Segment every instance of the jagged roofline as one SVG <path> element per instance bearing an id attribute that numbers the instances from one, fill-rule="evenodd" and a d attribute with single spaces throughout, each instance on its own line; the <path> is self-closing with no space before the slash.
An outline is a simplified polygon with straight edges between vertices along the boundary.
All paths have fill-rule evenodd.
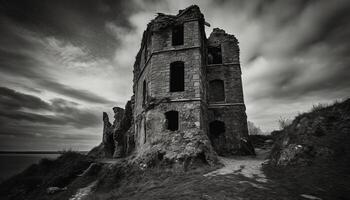
<path id="1" fill-rule="evenodd" d="M 179 13 L 176 15 L 170 15 L 168 16 L 180 17 L 181 16 L 192 9 L 192 8 L 196 8 L 196 9 L 200 10 L 199 6 L 195 5 L 192 5 L 182 10 L 179 10 Z M 162 14 L 161 12 L 160 14 Z"/>
<path id="2" fill-rule="evenodd" d="M 182 10 L 179 10 L 179 14 L 175 15 L 161 13 L 157 13 L 158 15 L 147 24 L 147 27 L 143 34 L 141 42 L 140 48 L 136 56 L 134 64 L 134 74 L 139 70 L 139 66 L 137 67 L 140 61 L 142 52 L 143 49 L 146 44 L 148 37 L 150 37 L 152 30 L 153 32 L 152 27 L 154 24 L 160 23 L 162 22 L 167 24 L 162 28 L 164 28 L 168 27 L 172 25 L 181 17 L 193 9 L 197 10 L 201 16 L 200 17 L 206 25 L 210 26 L 210 24 L 206 22 L 205 23 L 204 17 L 200 10 L 200 8 L 196 5 L 192 5 Z M 218 28 L 214 28 L 210 35 L 208 39 L 213 35 L 217 34 L 221 34 L 227 39 L 225 40 L 230 40 L 234 42 L 238 47 L 239 49 L 239 43 L 235 35 L 226 33 L 225 30 Z"/>
<path id="3" fill-rule="evenodd" d="M 148 23 L 147 27 L 143 34 L 143 36 L 141 42 L 141 46 L 138 53 L 137 52 L 136 60 L 134 65 L 136 64 L 139 59 L 141 55 L 141 52 L 147 40 L 147 38 L 151 30 L 150 30 L 152 25 L 156 23 L 157 23 L 157 18 L 158 20 L 161 18 L 169 18 L 169 20 L 174 20 L 174 21 L 185 14 L 193 9 L 193 8 L 198 9 L 199 13 L 202 14 L 202 18 L 204 19 L 204 17 L 200 10 L 199 6 L 195 5 L 192 5 L 183 10 L 179 10 L 179 13 L 176 15 L 167 14 L 161 13 L 157 13 L 158 15 Z M 170 23 L 167 25 L 171 25 L 174 23 Z M 209 25 L 208 22 L 207 24 Z"/>
<path id="4" fill-rule="evenodd" d="M 155 20 L 161 17 L 164 17 L 175 18 L 173 19 L 178 18 L 185 14 L 193 8 L 198 9 L 198 10 L 201 14 L 200 9 L 197 5 L 192 5 L 186 8 L 187 9 L 179 10 L 179 13 L 176 15 L 167 14 L 161 13 L 157 13 L 158 15 L 155 19 L 151 20 L 151 22 L 147 25 L 153 24 L 151 23 L 155 22 Z"/>
<path id="5" fill-rule="evenodd" d="M 239 43 L 237 39 L 234 34 L 230 34 L 225 32 L 225 30 L 218 28 L 214 28 L 210 35 L 208 39 L 210 39 L 212 37 L 217 37 L 215 36 L 220 35 L 225 36 L 223 37 L 227 39 L 225 40 L 230 40 L 232 41 L 236 43 L 234 44 L 238 44 Z"/>
<path id="6" fill-rule="evenodd" d="M 168 20 L 170 20 L 174 23 L 168 23 L 168 26 L 165 27 L 167 27 L 174 24 L 175 21 L 179 18 L 193 9 L 193 8 L 198 10 L 201 15 L 201 17 L 203 20 L 204 22 L 204 17 L 200 10 L 200 8 L 196 5 L 192 5 L 183 10 L 179 10 L 179 13 L 176 15 L 172 15 L 168 14 L 168 15 L 162 13 L 158 13 L 158 16 L 157 16 L 149 22 L 146 29 L 143 33 L 140 48 L 135 58 L 135 61 L 133 66 L 134 74 L 139 70 L 137 66 L 140 61 L 142 52 L 143 49 L 146 44 L 147 40 L 151 33 L 151 26 L 154 24 L 159 23 L 158 19 L 159 20 L 162 18 L 168 18 Z"/>
<path id="7" fill-rule="evenodd" d="M 200 15 L 201 15 L 200 18 L 204 19 L 204 17 L 200 10 L 200 8 L 196 5 L 192 5 L 183 10 L 179 10 L 179 13 L 176 15 L 167 14 L 161 13 L 157 13 L 158 15 L 148 23 L 147 28 L 144 32 L 141 45 L 141 49 L 142 49 L 146 41 L 148 34 L 151 31 L 155 31 L 152 29 L 152 25 L 154 25 L 158 23 L 165 22 L 168 24 L 163 27 L 164 28 L 165 28 L 172 25 L 181 17 L 193 9 L 197 10 Z"/>

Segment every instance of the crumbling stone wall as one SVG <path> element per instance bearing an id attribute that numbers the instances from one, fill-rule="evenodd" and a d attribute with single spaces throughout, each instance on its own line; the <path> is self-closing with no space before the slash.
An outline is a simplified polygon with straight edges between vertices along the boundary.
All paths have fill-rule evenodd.
<path id="1" fill-rule="evenodd" d="M 172 16 L 160 14 L 149 24 L 142 42 L 141 48 L 148 50 L 140 50 L 140 55 L 145 54 L 142 52 L 150 52 L 150 57 L 146 60 L 141 57 L 134 66 L 140 68 L 133 71 L 139 73 L 135 78 L 134 82 L 135 96 L 135 109 L 134 113 L 135 127 L 135 147 L 138 155 L 142 155 L 156 149 L 161 152 L 164 159 L 184 159 L 184 157 L 197 157 L 201 154 L 208 158 L 216 154 L 211 147 L 210 142 L 205 131 L 207 126 L 206 123 L 206 109 L 202 102 L 206 97 L 205 88 L 206 72 L 203 68 L 205 59 L 202 54 L 205 50 L 204 18 L 196 5 L 180 12 L 177 16 Z M 184 64 L 184 91 L 170 92 L 170 64 L 177 61 L 182 61 Z M 179 129 L 175 131 L 167 130 L 167 121 L 164 114 L 169 111 L 177 111 L 179 114 Z M 182 45 L 172 45 L 172 31 L 173 27 L 183 23 L 184 31 L 184 40 Z M 144 80 L 147 84 L 147 102 L 143 102 L 144 84 Z"/>
<path id="2" fill-rule="evenodd" d="M 223 64 L 221 65 L 209 65 L 207 68 L 207 75 L 208 83 L 211 81 L 216 80 L 220 80 L 224 81 L 225 101 L 223 102 L 228 103 L 244 103 L 243 98 L 243 93 L 241 76 L 241 72 L 240 65 L 238 64 Z"/>
<path id="3" fill-rule="evenodd" d="M 113 156 L 115 145 L 113 137 L 113 129 L 112 125 L 109 121 L 109 117 L 108 117 L 107 113 L 103 112 L 103 124 L 104 122 L 103 130 L 103 134 L 102 143 L 104 152 L 104 156 L 110 158 Z"/>
<path id="4" fill-rule="evenodd" d="M 242 86 L 238 42 L 236 38 L 220 29 L 215 28 L 207 40 L 204 31 L 204 18 L 197 6 L 191 6 L 175 16 L 171 15 L 160 14 L 149 23 L 144 35 L 139 53 L 141 57 L 134 66 L 136 75 L 134 79 L 135 101 L 135 109 L 134 113 L 136 150 L 141 153 L 154 146 L 154 140 L 159 137 L 165 144 L 167 140 L 164 135 L 183 135 L 187 132 L 199 131 L 205 134 L 206 138 L 211 138 L 209 124 L 215 120 L 219 120 L 225 123 L 225 132 L 217 144 L 211 141 L 217 152 L 222 155 L 233 154 L 254 154 L 254 150 L 248 140 L 248 136 Z M 185 75 L 184 80 L 184 91 L 176 92 L 170 92 L 170 64 L 177 61 L 183 61 Z M 209 90 L 209 83 L 213 80 L 222 80 L 224 84 L 225 99 L 220 102 L 208 102 Z M 165 128 L 167 121 L 164 114 L 171 109 L 180 112 L 179 123 L 180 129 L 176 131 L 170 131 Z M 184 29 L 184 40 L 182 45 L 172 45 L 172 28 L 182 24 Z M 222 63 L 208 65 L 208 47 L 216 47 L 220 49 Z M 145 82 L 147 98 L 143 97 Z M 183 116 L 191 116 L 196 113 L 196 117 L 187 118 Z"/>
<path id="5" fill-rule="evenodd" d="M 139 138 L 136 145 L 139 150 L 143 151 L 149 148 L 156 144 L 161 143 L 165 145 L 171 145 L 172 138 L 182 138 L 188 132 L 195 132 L 200 130 L 200 117 L 202 114 L 200 110 L 200 102 L 177 102 L 175 103 L 162 103 L 157 106 L 153 109 L 146 112 L 146 114 L 139 118 L 136 123 L 139 129 L 143 129 L 138 132 Z M 169 111 L 178 111 L 179 115 L 179 128 L 177 131 L 173 131 L 167 130 L 167 124 L 164 113 Z M 175 149 L 180 147 L 171 147 Z"/>
<path id="6" fill-rule="evenodd" d="M 252 145 L 249 140 L 248 133 L 247 125 L 247 121 L 245 113 L 245 106 L 217 106 L 211 107 L 209 106 L 208 114 L 209 122 L 218 121 L 224 122 L 225 126 L 225 133 L 219 136 L 218 141 L 212 141 L 215 151 L 220 155 L 250 155 L 254 154 L 254 149 Z"/>
<path id="7" fill-rule="evenodd" d="M 221 46 L 222 56 L 222 63 L 226 63 L 226 64 L 230 63 L 234 64 L 238 64 L 240 63 L 239 56 L 239 49 L 238 42 L 237 38 L 233 35 L 228 34 L 223 30 L 218 28 L 214 28 L 212 33 L 210 35 L 207 42 L 208 46 Z"/>
<path id="8" fill-rule="evenodd" d="M 133 90 L 135 97 L 127 106 L 123 116 L 129 116 L 127 120 L 120 121 L 120 125 L 114 123 L 115 156 L 135 154 L 134 158 L 145 163 L 150 154 L 154 155 L 158 159 L 173 163 L 181 162 L 192 163 L 195 159 L 205 163 L 215 163 L 217 152 L 221 155 L 244 154 L 254 154 L 254 150 L 249 141 L 248 135 L 239 59 L 239 50 L 237 38 L 220 29 L 214 29 L 209 38 L 206 38 L 204 27 L 206 23 L 203 15 L 197 6 L 191 6 L 181 11 L 176 15 L 166 15 L 161 13 L 149 23 L 144 33 L 134 66 Z M 170 90 L 170 78 L 177 78 L 171 74 L 171 64 L 179 61 L 183 62 L 184 76 L 184 91 Z M 223 90 L 225 98 L 213 103 L 208 97 L 213 94 L 209 89 L 212 80 L 222 80 Z M 174 30 L 178 25 L 183 26 L 183 43 L 173 44 Z M 223 124 L 220 134 L 213 137 L 210 127 L 212 123 Z M 215 47 L 220 62 L 215 64 L 208 64 L 213 58 L 212 47 Z M 171 122 L 167 115 L 170 110 L 178 112 L 175 116 L 176 120 Z M 169 123 L 174 123 L 178 129 L 169 128 Z M 110 130 L 111 125 L 106 122 L 105 129 Z M 129 125 L 123 127 L 123 121 L 127 121 Z M 174 66 L 180 66 L 182 71 L 182 64 Z M 178 77 L 180 81 L 183 77 Z"/>
<path id="9" fill-rule="evenodd" d="M 131 154 L 135 147 L 134 142 L 133 116 L 133 104 L 134 98 L 132 97 L 130 101 L 128 101 L 124 109 L 117 107 L 113 107 L 114 115 L 114 119 L 113 124 L 109 122 L 109 118 L 107 113 L 103 112 L 103 136 L 102 143 L 98 146 L 92 149 L 88 154 L 88 155 L 100 158 L 117 158 L 124 157 Z"/>
<path id="10" fill-rule="evenodd" d="M 254 154 L 254 149 L 248 138 L 247 119 L 245 111 L 241 75 L 241 71 L 239 59 L 239 51 L 238 42 L 235 36 L 228 34 L 223 30 L 215 28 L 208 39 L 208 46 L 215 46 L 221 48 L 222 56 L 222 64 L 212 64 L 207 66 L 207 79 L 208 83 L 214 80 L 222 80 L 224 84 L 225 97 L 223 101 L 217 102 L 208 102 L 208 116 L 209 124 L 215 120 L 224 122 L 225 126 L 225 134 L 222 134 L 216 141 L 212 141 L 214 147 L 217 153 L 221 155 L 238 154 Z M 208 90 L 211 88 L 208 84 Z"/>

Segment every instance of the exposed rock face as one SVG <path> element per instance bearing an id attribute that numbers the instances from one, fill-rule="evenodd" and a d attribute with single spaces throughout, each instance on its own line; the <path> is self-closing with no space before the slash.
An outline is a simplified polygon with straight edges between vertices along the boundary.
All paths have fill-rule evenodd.
<path id="1" fill-rule="evenodd" d="M 103 136 L 102 143 L 98 146 L 93 149 L 88 154 L 95 157 L 106 158 L 117 158 L 124 157 L 131 154 L 135 147 L 134 137 L 133 118 L 132 113 L 133 115 L 133 96 L 130 101 L 128 101 L 124 109 L 117 107 L 113 107 L 114 115 L 114 120 L 112 125 L 110 122 L 107 113 L 103 112 L 103 121 L 104 125 L 103 130 Z"/>
<path id="2" fill-rule="evenodd" d="M 123 151 L 124 155 L 130 155 L 134 149 L 135 148 L 134 131 L 133 112 L 133 105 L 134 97 L 132 97 L 130 101 L 128 101 L 125 107 L 125 110 L 123 118 L 121 125 L 121 130 L 124 132 L 123 137 Z"/>
<path id="3" fill-rule="evenodd" d="M 110 122 L 109 123 L 109 118 L 107 113 L 103 112 L 103 124 L 104 122 L 103 131 L 103 137 L 102 141 L 104 152 L 105 157 L 111 158 L 113 155 L 115 147 L 115 143 L 113 137 L 114 132 L 114 128 Z"/>
<path id="4" fill-rule="evenodd" d="M 124 109 L 117 107 L 113 107 L 114 115 L 114 120 L 112 125 L 110 122 L 107 113 L 103 112 L 103 121 L 104 125 L 103 130 L 103 136 L 102 143 L 98 146 L 92 149 L 88 154 L 91 156 L 102 158 L 117 158 L 124 157 L 131 154 L 133 151 L 135 146 L 134 137 L 133 119 L 132 115 L 133 111 L 133 96 L 130 101 L 128 101 Z"/>
<path id="5" fill-rule="evenodd" d="M 124 109 L 118 107 L 114 107 L 113 109 L 114 113 L 113 132 L 114 147 L 113 157 L 116 158 L 122 157 L 124 152 L 123 153 L 124 143 L 123 139 L 125 131 L 122 128 L 122 122 L 124 115 Z"/>
<path id="6" fill-rule="evenodd" d="M 273 147 L 271 155 L 271 163 L 278 166 L 297 165 L 306 165 L 311 164 L 316 160 L 324 160 L 324 161 L 344 159 L 344 163 L 350 161 L 349 154 L 350 156 L 350 101 L 349 99 L 344 102 L 327 107 L 321 106 L 319 107 L 315 107 L 313 111 L 296 117 L 292 124 L 280 131 L 273 132 L 273 134 L 277 139 Z"/>
<path id="7" fill-rule="evenodd" d="M 138 155 L 134 161 L 137 163 L 142 164 L 146 167 L 152 166 L 158 163 L 171 166 L 178 167 L 183 169 L 187 169 L 190 167 L 195 167 L 204 165 L 208 164 L 213 165 L 218 163 L 217 155 L 213 149 L 207 137 L 202 132 L 198 131 L 188 131 L 181 138 L 177 135 L 173 134 L 169 136 L 167 131 L 161 136 L 158 135 L 157 138 L 149 138 L 155 141 L 154 142 L 153 145 L 138 154 Z"/>

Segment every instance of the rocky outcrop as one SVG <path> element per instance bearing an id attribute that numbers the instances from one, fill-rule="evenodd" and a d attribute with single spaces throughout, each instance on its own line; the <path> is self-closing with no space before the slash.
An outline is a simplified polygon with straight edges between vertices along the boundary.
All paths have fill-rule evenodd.
<path id="1" fill-rule="evenodd" d="M 124 109 L 118 107 L 114 107 L 113 109 L 114 113 L 113 132 L 113 137 L 114 147 L 113 156 L 114 158 L 118 158 L 123 156 L 123 136 L 125 132 L 123 131 L 121 126 L 124 114 Z"/>
<path id="2" fill-rule="evenodd" d="M 133 123 L 132 112 L 132 99 L 126 103 L 125 109 L 118 107 L 113 107 L 114 115 L 114 119 L 113 124 L 109 122 L 109 118 L 107 113 L 103 112 L 103 136 L 102 143 L 98 146 L 94 148 L 88 153 L 90 156 L 102 158 L 118 158 L 123 157 L 130 154 L 133 150 L 134 146 L 133 132 L 131 128 L 130 128 Z"/>
<path id="3" fill-rule="evenodd" d="M 158 136 L 152 139 L 153 141 L 152 145 L 148 148 L 139 151 L 136 157 L 133 161 L 134 162 L 142 167 L 152 167 L 156 165 L 160 165 L 178 168 L 182 170 L 186 170 L 190 168 L 194 168 L 199 167 L 205 165 L 214 165 L 218 164 L 217 154 L 213 149 L 208 138 L 207 138 L 205 134 L 199 131 L 187 131 L 182 137 L 178 135 L 174 134 L 169 134 L 169 132 L 164 132 L 163 136 Z"/>
<path id="4" fill-rule="evenodd" d="M 114 128 L 110 122 L 109 123 L 109 118 L 107 113 L 103 112 L 103 124 L 104 122 L 103 131 L 103 136 L 102 143 L 104 152 L 104 156 L 108 158 L 112 157 L 115 147 L 114 139 L 113 138 Z"/>
<path id="5" fill-rule="evenodd" d="M 309 113 L 298 115 L 291 124 L 280 131 L 276 131 L 272 133 L 276 139 L 270 156 L 271 160 L 270 163 L 277 166 L 300 165 L 308 165 L 313 163 L 314 161 L 321 160 L 328 162 L 329 160 L 345 162 L 349 161 L 350 149 L 350 99 L 349 99 L 341 103 L 336 103 L 331 106 L 320 106 L 314 107 L 313 111 Z"/>
<path id="6" fill-rule="evenodd" d="M 123 146 L 123 154 L 126 155 L 130 155 L 133 151 L 135 147 L 134 135 L 134 131 L 133 110 L 133 103 L 134 101 L 133 96 L 130 101 L 128 101 L 125 107 L 125 110 L 119 131 L 125 133 L 120 135 L 123 142 L 122 144 Z"/>

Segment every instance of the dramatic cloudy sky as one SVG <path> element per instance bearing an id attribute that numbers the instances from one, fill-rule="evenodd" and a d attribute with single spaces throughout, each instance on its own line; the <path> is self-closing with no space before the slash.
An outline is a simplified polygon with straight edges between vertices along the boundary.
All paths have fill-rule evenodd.
<path id="1" fill-rule="evenodd" d="M 197 3 L 212 27 L 206 29 L 208 36 L 212 28 L 219 27 L 236 35 L 240 42 L 244 89 L 248 118 L 264 130 L 272 130 L 278 127 L 278 118 L 291 118 L 298 113 L 309 110 L 313 104 L 330 102 L 349 97 L 350 91 L 350 0 L 250 0 L 213 1 L 207 0 L 196 1 L 124 0 L 119 1 L 105 0 L 22 0 L 0 0 L 0 150 L 49 150 L 74 149 L 87 150 L 100 142 L 102 131 L 102 110 L 110 113 L 113 106 L 123 106 L 132 94 L 132 65 L 139 46 L 142 33 L 149 21 L 159 12 L 176 14 L 178 10 Z"/>

